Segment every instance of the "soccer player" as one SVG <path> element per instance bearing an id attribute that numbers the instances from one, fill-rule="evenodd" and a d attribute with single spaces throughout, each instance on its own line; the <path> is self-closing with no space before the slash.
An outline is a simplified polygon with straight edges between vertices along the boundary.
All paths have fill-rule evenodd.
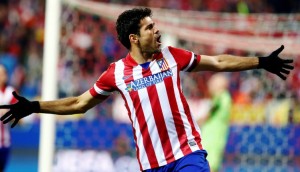
<path id="1" fill-rule="evenodd" d="M 124 12 L 117 17 L 116 28 L 119 40 L 129 51 L 127 56 L 111 64 L 108 68 L 99 78 L 93 86 L 83 94 L 76 97 L 71 97 L 50 101 L 30 101 L 14 92 L 13 95 L 20 101 L 13 105 L 5 105 L 0 107 L 10 111 L 0 118 L 5 123 L 14 120 L 11 127 L 15 126 L 20 119 L 34 112 L 57 114 L 63 115 L 83 113 L 98 104 L 102 102 L 115 91 L 119 92 L 123 98 L 131 121 L 136 145 L 137 157 L 141 170 L 149 172 L 154 171 L 178 171 L 182 172 L 199 171 L 209 171 L 209 165 L 206 159 L 207 154 L 201 143 L 201 137 L 200 130 L 190 111 L 186 100 L 181 89 L 179 74 L 180 71 L 191 72 L 196 72 L 205 70 L 216 71 L 239 71 L 252 69 L 263 68 L 277 75 L 283 79 L 286 79 L 286 75 L 294 68 L 291 64 L 294 60 L 283 60 L 277 56 L 283 50 L 283 46 L 266 57 L 254 57 L 250 58 L 227 55 L 210 56 L 206 55 L 199 55 L 189 51 L 169 46 L 161 49 L 161 36 L 159 30 L 156 26 L 151 17 L 151 10 L 148 8 L 135 8 Z"/>
<path id="2" fill-rule="evenodd" d="M 208 81 L 208 88 L 212 101 L 211 109 L 205 120 L 200 124 L 202 135 L 202 143 L 208 153 L 207 160 L 209 161 L 211 172 L 218 172 L 222 164 L 224 149 L 226 145 L 228 136 L 229 128 L 229 121 L 231 106 L 231 98 L 230 94 L 228 90 L 228 86 L 229 82 L 226 76 L 222 73 L 218 73 L 213 75 Z"/>
<path id="3" fill-rule="evenodd" d="M 7 163 L 9 155 L 10 149 L 10 134 L 8 126 L 3 124 L 4 123 L 0 123 L 0 172 L 3 172 Z M 5 68 L 1 63 L 0 65 L 0 105 L 7 104 L 13 104 L 17 102 L 17 101 L 12 94 L 12 93 L 14 90 L 14 88 L 10 86 L 7 85 L 8 78 L 7 73 Z M 1 116 L 5 114 L 8 111 L 6 110 L 0 109 L 0 114 Z"/>

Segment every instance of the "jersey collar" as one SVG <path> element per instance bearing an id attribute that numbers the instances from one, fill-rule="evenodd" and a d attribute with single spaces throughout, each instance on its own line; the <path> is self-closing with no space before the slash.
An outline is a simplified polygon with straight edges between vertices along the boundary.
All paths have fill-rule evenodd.
<path id="1" fill-rule="evenodd" d="M 131 66 L 138 66 L 139 65 L 133 58 L 130 54 L 129 52 L 125 58 L 126 63 Z M 161 52 L 154 54 L 154 56 L 153 61 L 154 61 L 163 57 Z"/>

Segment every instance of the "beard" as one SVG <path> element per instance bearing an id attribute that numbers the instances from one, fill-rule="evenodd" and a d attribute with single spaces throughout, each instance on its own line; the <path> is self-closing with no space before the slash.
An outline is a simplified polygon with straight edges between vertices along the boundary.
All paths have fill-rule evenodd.
<path id="1" fill-rule="evenodd" d="M 154 54 L 159 53 L 161 52 L 161 48 L 160 47 L 150 46 L 141 46 L 140 41 L 138 45 L 140 49 L 140 51 L 144 54 L 150 54 L 148 55 L 152 54 L 150 55 Z"/>

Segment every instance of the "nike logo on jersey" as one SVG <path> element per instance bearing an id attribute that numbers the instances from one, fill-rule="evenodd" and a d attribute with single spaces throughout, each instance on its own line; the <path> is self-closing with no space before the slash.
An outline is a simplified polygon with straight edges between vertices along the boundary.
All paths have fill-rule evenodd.
<path id="1" fill-rule="evenodd" d="M 128 76 L 123 76 L 123 78 L 122 78 L 124 81 L 128 79 L 134 75 L 126 75 Z"/>

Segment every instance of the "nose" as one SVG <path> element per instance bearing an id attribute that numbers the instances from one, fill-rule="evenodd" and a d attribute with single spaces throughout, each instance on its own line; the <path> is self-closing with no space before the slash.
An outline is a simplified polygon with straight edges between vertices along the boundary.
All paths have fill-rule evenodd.
<path id="1" fill-rule="evenodd" d="M 155 32 L 153 33 L 157 34 L 161 33 L 160 32 L 158 28 L 156 26 L 155 28 Z"/>

